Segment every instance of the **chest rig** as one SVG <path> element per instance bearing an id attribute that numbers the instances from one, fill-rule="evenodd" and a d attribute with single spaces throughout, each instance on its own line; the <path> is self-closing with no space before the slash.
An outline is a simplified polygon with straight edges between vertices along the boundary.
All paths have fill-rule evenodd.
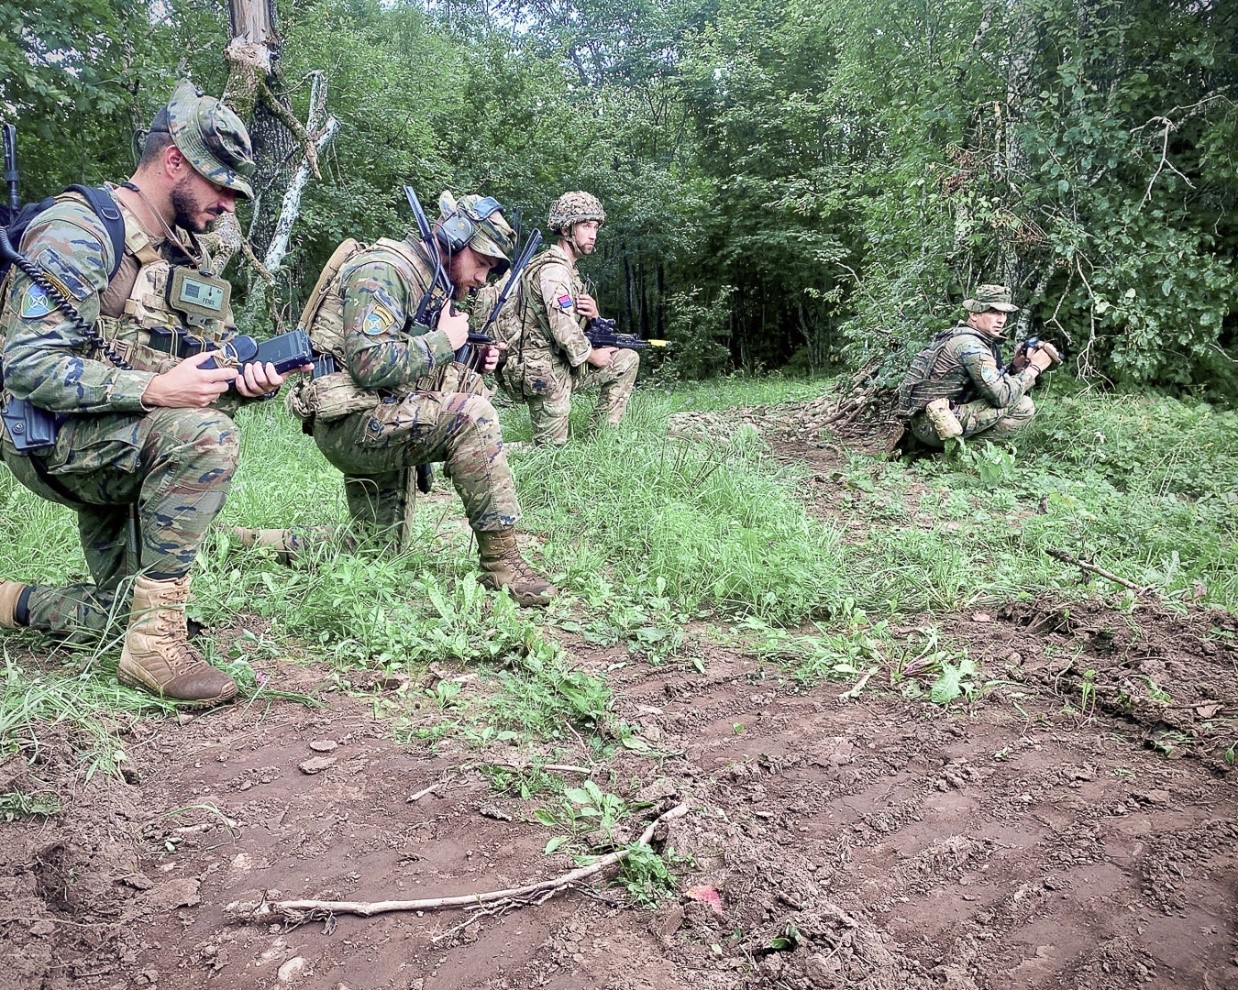
<path id="1" fill-rule="evenodd" d="M 163 373 L 184 358 L 215 347 L 232 336 L 230 301 L 231 286 L 226 280 L 208 273 L 205 253 L 195 260 L 184 246 L 167 241 L 158 249 L 130 212 L 122 207 L 125 224 L 125 252 L 118 272 L 101 295 L 98 329 L 113 351 L 137 370 Z M 167 255 L 180 256 L 174 263 Z"/>
<path id="2" fill-rule="evenodd" d="M 406 314 L 415 309 L 417 300 L 430 280 L 424 269 L 426 264 L 409 242 L 382 238 L 369 247 L 350 239 L 340 245 L 329 261 L 302 314 L 301 325 L 308 330 L 315 353 L 332 354 L 343 371 L 317 379 L 297 389 L 289 398 L 289 408 L 303 419 L 313 415 L 329 420 L 417 391 L 480 393 L 484 383 L 481 375 L 457 362 L 442 365 L 401 389 L 399 393 L 357 388 L 348 372 L 344 341 L 344 284 L 352 269 L 352 263 L 365 252 L 368 260 L 376 260 L 391 265 L 416 294 L 405 307 Z M 409 316 L 399 332 L 401 340 L 428 334 L 432 327 L 416 323 Z"/>

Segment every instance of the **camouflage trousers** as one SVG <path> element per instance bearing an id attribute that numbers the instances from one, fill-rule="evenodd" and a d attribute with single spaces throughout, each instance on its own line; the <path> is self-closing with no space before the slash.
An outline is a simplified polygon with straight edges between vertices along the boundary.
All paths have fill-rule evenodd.
<path id="1" fill-rule="evenodd" d="M 313 438 L 328 461 L 344 473 L 345 492 L 351 517 L 363 536 L 396 540 L 405 515 L 408 493 L 407 474 L 412 466 L 443 461 L 462 502 L 473 531 L 494 531 L 512 528 L 521 516 L 512 474 L 508 465 L 497 414 L 487 399 L 468 393 L 415 392 L 329 422 L 315 421 Z"/>
<path id="2" fill-rule="evenodd" d="M 45 499 L 69 506 L 76 512 L 79 535 L 91 581 L 58 587 L 34 586 L 27 600 L 29 627 L 58 635 L 100 634 L 111 620 L 128 614 L 128 588 L 121 585 L 140 570 L 155 579 L 176 579 L 188 573 L 204 535 L 225 502 L 240 453 L 237 427 L 227 415 L 214 409 L 159 409 L 143 414 L 72 415 L 61 427 L 55 448 L 40 460 L 47 482 L 30 456 L 19 455 L 7 441 L 2 444 L 3 460 L 23 485 Z"/>
<path id="3" fill-rule="evenodd" d="M 996 407 L 983 400 L 979 400 L 952 407 L 963 429 L 963 437 L 968 438 L 977 437 L 994 440 L 1008 438 L 1032 422 L 1035 416 L 1035 407 L 1031 398 L 1024 394 L 1014 405 L 1007 407 Z M 910 420 L 909 426 L 914 436 L 925 445 L 940 449 L 945 445 L 922 411 Z"/>
<path id="4" fill-rule="evenodd" d="M 499 377 L 499 384 L 513 397 L 529 406 L 533 444 L 561 446 L 568 442 L 572 395 L 600 387 L 598 402 L 591 419 L 591 429 L 604 424 L 613 426 L 621 423 L 636 382 L 640 360 L 638 352 L 631 349 L 616 350 L 611 364 L 603 369 L 585 364 L 573 369 L 561 360 L 554 360 L 547 371 L 537 376 L 535 384 L 531 384 L 527 370 L 518 363 L 508 362 Z"/>

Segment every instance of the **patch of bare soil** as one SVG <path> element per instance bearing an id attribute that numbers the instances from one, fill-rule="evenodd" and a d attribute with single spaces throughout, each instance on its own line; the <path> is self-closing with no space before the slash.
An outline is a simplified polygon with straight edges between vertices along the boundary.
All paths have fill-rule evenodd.
<path id="1" fill-rule="evenodd" d="M 521 885 L 572 869 L 568 858 L 541 852 L 551 833 L 531 819 L 539 800 L 495 794 L 472 764 L 513 754 L 394 745 L 366 700 L 328 694 L 329 708 L 240 706 L 187 721 L 146 719 L 123 729 L 131 782 L 99 777 L 73 786 L 72 740 L 47 736 L 34 763 L 10 756 L 2 791 L 59 790 L 65 810 L 46 821 L 18 820 L 0 830 L 5 985 L 20 987 L 422 988 L 878 988 L 1238 987 L 1233 905 L 1238 876 L 1235 785 L 1223 752 L 1234 739 L 1236 620 L 1220 613 L 1130 612 L 1033 602 L 958 618 L 942 631 L 1011 682 L 965 708 L 944 710 L 871 685 L 855 702 L 839 703 L 840 685 L 802 689 L 737 653 L 697 640 L 704 676 L 685 663 L 654 668 L 623 653 L 572 646 L 581 664 L 612 679 L 620 715 L 666 757 L 623 750 L 598 783 L 619 794 L 684 798 L 692 811 L 669 826 L 680 895 L 652 912 L 626 906 L 621 892 L 598 884 L 492 918 L 445 912 L 334 918 L 293 927 L 236 922 L 224 909 L 230 902 L 266 896 L 369 900 L 469 894 Z M 308 672 L 290 667 L 281 676 L 302 689 Z M 587 763 L 584 751 L 559 759 Z"/>

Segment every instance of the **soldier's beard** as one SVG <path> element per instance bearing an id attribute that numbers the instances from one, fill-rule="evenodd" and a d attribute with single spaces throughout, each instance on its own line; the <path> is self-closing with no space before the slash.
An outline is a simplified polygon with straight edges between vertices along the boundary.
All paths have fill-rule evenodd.
<path id="1" fill-rule="evenodd" d="M 197 218 L 204 212 L 201 204 L 187 187 L 187 180 L 183 180 L 171 189 L 171 202 L 174 212 L 174 225 L 197 234 L 205 233 L 208 224 L 220 214 L 214 211 L 211 219 L 205 222 Z"/>

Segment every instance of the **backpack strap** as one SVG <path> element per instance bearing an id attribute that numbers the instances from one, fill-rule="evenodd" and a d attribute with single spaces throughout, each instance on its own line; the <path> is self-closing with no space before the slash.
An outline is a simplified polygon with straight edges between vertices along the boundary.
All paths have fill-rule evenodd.
<path id="1" fill-rule="evenodd" d="M 113 260 L 108 276 L 109 283 L 114 278 L 121 264 L 125 249 L 125 225 L 118 206 L 108 189 L 75 184 L 68 187 L 66 191 L 75 192 L 83 198 L 103 223 L 111 243 Z"/>

